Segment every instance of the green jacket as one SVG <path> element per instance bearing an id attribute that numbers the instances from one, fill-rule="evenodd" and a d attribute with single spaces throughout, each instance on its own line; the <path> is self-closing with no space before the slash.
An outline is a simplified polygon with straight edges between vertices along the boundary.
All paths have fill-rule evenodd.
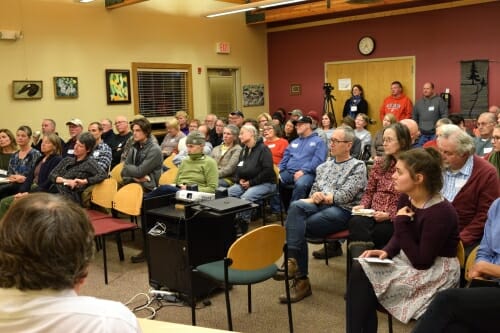
<path id="1" fill-rule="evenodd" d="M 175 183 L 178 185 L 186 184 L 184 185 L 197 184 L 199 192 L 215 193 L 218 183 L 218 169 L 216 161 L 211 157 L 201 154 L 194 154 L 183 160 L 179 167 Z"/>

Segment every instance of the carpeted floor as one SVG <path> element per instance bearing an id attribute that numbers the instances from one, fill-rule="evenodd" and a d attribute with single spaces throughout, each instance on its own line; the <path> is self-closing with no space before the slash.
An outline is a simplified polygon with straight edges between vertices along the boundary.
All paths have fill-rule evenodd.
<path id="1" fill-rule="evenodd" d="M 345 256 L 330 259 L 328 267 L 323 260 L 317 260 L 311 257 L 309 269 L 313 295 L 297 303 L 292 305 L 293 317 L 295 332 L 345 332 L 345 304 L 344 300 L 345 286 Z M 136 232 L 136 241 L 132 242 L 128 234 L 123 235 L 126 260 L 119 262 L 115 242 L 107 241 L 109 285 L 105 285 L 101 251 L 96 254 L 95 259 L 90 268 L 89 276 L 82 290 L 82 294 L 124 302 L 138 295 L 128 307 L 132 309 L 146 303 L 146 296 L 137 294 L 147 293 L 149 289 L 147 263 L 132 264 L 129 257 L 138 252 L 140 245 L 140 232 Z M 288 325 L 286 305 L 280 304 L 277 297 L 284 292 L 284 283 L 272 280 L 252 286 L 253 313 L 247 313 L 247 290 L 245 286 L 235 286 L 230 292 L 232 309 L 234 330 L 239 332 L 268 333 L 288 332 Z M 224 294 L 220 291 L 210 296 L 211 306 L 204 306 L 200 301 L 197 312 L 197 324 L 201 326 L 220 329 L 227 329 Z M 164 302 L 164 306 L 157 310 L 155 319 L 191 325 L 191 312 L 189 307 L 181 303 Z M 413 323 L 404 325 L 394 320 L 394 332 L 403 333 L 412 331 Z M 388 332 L 387 317 L 379 313 L 379 332 Z M 152 312 L 148 310 L 141 310 L 135 313 L 139 317 L 147 317 Z M 310 252 L 320 247 L 316 245 L 309 245 Z M 261 225 L 259 221 L 254 221 L 252 227 Z M 158 308 L 159 304 L 153 303 L 154 308 Z"/>

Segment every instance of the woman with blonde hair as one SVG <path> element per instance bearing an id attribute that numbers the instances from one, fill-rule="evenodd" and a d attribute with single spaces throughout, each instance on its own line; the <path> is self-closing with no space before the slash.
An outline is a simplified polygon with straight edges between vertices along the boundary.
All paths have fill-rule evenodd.
<path id="1" fill-rule="evenodd" d="M 233 179 L 237 166 L 239 160 L 239 156 L 242 148 L 240 147 L 238 137 L 239 133 L 239 129 L 236 125 L 229 124 L 224 127 L 223 132 L 223 142 L 212 150 L 211 157 L 217 162 L 218 170 L 218 186 L 228 187 L 234 184 Z"/>
<path id="2" fill-rule="evenodd" d="M 382 126 L 383 126 L 375 135 L 373 139 L 372 144 L 371 151 L 372 149 L 372 158 L 373 158 L 384 155 L 383 138 L 383 134 L 385 129 L 392 124 L 396 123 L 397 121 L 396 117 L 391 113 L 385 115 L 382 122 Z"/>
<path id="3" fill-rule="evenodd" d="M 272 118 L 270 114 L 266 112 L 262 112 L 264 113 L 259 114 L 257 118 L 258 125 L 260 133 L 260 135 L 262 135 L 265 124 L 266 124 L 271 121 L 272 121 Z"/>
<path id="4" fill-rule="evenodd" d="M 179 141 L 186 135 L 180 131 L 180 126 L 178 120 L 173 118 L 166 121 L 166 127 L 167 133 L 164 138 L 161 144 L 161 148 L 164 159 L 169 156 L 173 153 L 178 153 L 178 147 Z"/>

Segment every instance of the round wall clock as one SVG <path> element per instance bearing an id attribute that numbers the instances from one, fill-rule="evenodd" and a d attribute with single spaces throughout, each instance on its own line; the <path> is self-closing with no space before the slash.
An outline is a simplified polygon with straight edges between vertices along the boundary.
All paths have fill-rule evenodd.
<path id="1" fill-rule="evenodd" d="M 366 56 L 371 54 L 374 52 L 375 48 L 375 41 L 372 37 L 368 36 L 364 36 L 359 40 L 358 45 L 358 49 L 361 54 Z"/>

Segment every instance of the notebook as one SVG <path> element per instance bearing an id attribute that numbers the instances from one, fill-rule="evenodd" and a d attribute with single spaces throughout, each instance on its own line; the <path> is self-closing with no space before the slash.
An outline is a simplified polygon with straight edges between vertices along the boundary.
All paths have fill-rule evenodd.
<path id="1" fill-rule="evenodd" d="M 221 198 L 213 200 L 199 202 L 199 205 L 202 207 L 213 210 L 219 212 L 223 212 L 232 210 L 244 207 L 249 206 L 252 202 L 243 199 L 232 197 L 224 197 L 226 198 Z"/>

